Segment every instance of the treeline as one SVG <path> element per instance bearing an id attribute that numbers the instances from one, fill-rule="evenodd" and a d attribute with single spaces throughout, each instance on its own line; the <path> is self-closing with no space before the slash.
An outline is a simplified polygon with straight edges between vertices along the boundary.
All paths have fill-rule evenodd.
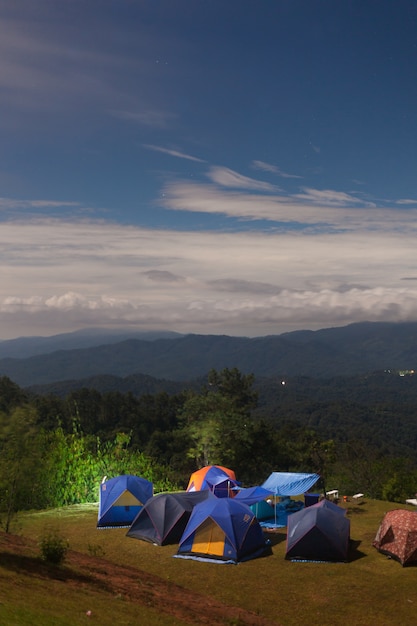
<path id="1" fill-rule="evenodd" d="M 115 391 L 101 393 L 88 387 L 72 391 L 64 399 L 53 395 L 38 395 L 24 391 L 6 377 L 0 378 L 0 520 L 7 529 L 15 512 L 23 509 L 52 507 L 97 500 L 99 483 L 104 475 L 109 477 L 124 473 L 138 474 L 152 481 L 157 491 L 185 488 L 191 473 L 202 465 L 219 464 L 233 468 L 244 486 L 261 484 L 272 471 L 318 472 L 322 477 L 321 489 L 338 489 L 342 493 L 350 494 L 361 491 L 370 497 L 402 502 L 417 491 L 417 461 L 407 449 L 403 455 L 372 435 L 372 426 L 358 415 L 358 407 L 344 403 L 310 403 L 306 398 L 291 396 L 291 389 L 280 390 L 282 402 L 275 414 L 267 414 L 259 403 L 254 377 L 232 368 L 218 372 L 212 369 L 202 387 L 170 395 L 164 392 L 139 396 Z"/>
<path id="2" fill-rule="evenodd" d="M 346 443 L 352 440 L 359 440 L 374 447 L 384 454 L 406 457 L 417 463 L 417 375 L 401 376 L 396 372 L 381 371 L 353 377 L 335 377 L 323 380 L 304 377 L 290 377 L 275 380 L 273 385 L 271 379 L 261 379 L 256 382 L 259 398 L 256 416 L 270 416 L 279 428 L 283 418 L 291 423 L 302 425 L 318 432 L 321 437 L 333 439 L 339 443 Z"/>

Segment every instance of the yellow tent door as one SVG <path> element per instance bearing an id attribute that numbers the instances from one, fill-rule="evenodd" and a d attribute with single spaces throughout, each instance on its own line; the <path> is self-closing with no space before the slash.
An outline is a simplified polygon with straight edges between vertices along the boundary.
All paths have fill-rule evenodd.
<path id="1" fill-rule="evenodd" d="M 196 530 L 192 547 L 192 552 L 203 554 L 209 554 L 219 556 L 224 556 L 225 535 L 223 531 L 212 519 L 209 518 L 204 521 L 200 527 Z"/>
<path id="2" fill-rule="evenodd" d="M 112 506 L 126 506 L 124 507 L 133 506 L 139 506 L 142 504 L 130 491 L 126 490 L 125 490 L 117 499 L 113 504 Z"/>

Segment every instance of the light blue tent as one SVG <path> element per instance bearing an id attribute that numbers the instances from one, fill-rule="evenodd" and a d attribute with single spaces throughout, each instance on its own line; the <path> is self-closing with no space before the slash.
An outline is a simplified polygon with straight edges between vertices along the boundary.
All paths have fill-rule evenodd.
<path id="1" fill-rule="evenodd" d="M 153 495 L 153 483 L 143 478 L 132 475 L 121 475 L 103 482 L 100 484 L 100 495 L 97 528 L 128 527 L 130 526 L 142 507 Z"/>

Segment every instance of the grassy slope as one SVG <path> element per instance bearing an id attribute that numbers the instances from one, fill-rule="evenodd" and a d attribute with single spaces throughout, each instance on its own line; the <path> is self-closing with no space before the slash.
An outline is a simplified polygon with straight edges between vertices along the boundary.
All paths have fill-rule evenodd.
<path id="1" fill-rule="evenodd" d="M 399 563 L 380 554 L 371 545 L 380 521 L 387 510 L 407 507 L 368 499 L 360 505 L 344 504 L 351 520 L 351 537 L 355 547 L 347 564 L 292 563 L 285 560 L 286 528 L 272 535 L 272 554 L 237 566 L 217 565 L 172 558 L 177 546 L 160 547 L 126 537 L 124 529 L 96 530 L 97 507 L 72 507 L 62 510 L 24 514 L 19 519 L 19 534 L 36 541 L 49 528 L 57 528 L 69 541 L 72 550 L 103 557 L 112 563 L 134 567 L 159 577 L 166 582 L 174 582 L 184 589 L 184 593 L 197 592 L 219 602 L 248 610 L 282 626 L 319 625 L 346 626 L 344 624 L 390 626 L 415 623 L 417 604 L 416 568 L 402 568 Z M 172 625 L 187 623 L 162 612 L 150 602 L 140 607 L 119 594 L 112 595 L 90 585 L 73 585 L 67 580 L 38 578 L 2 565 L 0 557 L 0 624 L 42 626 L 72 626 L 93 618 L 103 626 L 145 623 L 150 626 L 161 624 Z M 247 622 L 228 619 L 217 623 L 242 624 Z M 112 575 L 112 565 L 107 566 L 109 581 Z M 86 610 L 94 611 L 91 618 L 86 617 Z"/>

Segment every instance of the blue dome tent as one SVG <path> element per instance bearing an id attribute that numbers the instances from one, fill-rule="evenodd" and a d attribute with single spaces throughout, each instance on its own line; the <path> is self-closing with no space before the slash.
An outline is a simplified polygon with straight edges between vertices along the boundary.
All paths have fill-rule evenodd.
<path id="1" fill-rule="evenodd" d="M 194 507 L 199 503 L 210 497 L 215 499 L 215 496 L 207 490 L 192 492 L 178 492 L 162 493 L 155 496 L 147 501 L 133 521 L 126 535 L 133 538 L 150 542 L 160 546 L 179 542 Z"/>
<path id="2" fill-rule="evenodd" d="M 100 486 L 100 492 L 97 528 L 129 527 L 142 507 L 153 495 L 153 484 L 149 481 L 143 478 L 132 475 L 121 475 L 102 482 Z"/>
<path id="3" fill-rule="evenodd" d="M 291 515 L 288 520 L 286 558 L 293 560 L 330 561 L 346 561 L 348 556 L 350 533 L 350 521 L 346 516 L 346 510 L 327 500 L 322 500 L 321 502 L 305 508 Z"/>
<path id="4" fill-rule="evenodd" d="M 180 541 L 176 557 L 189 558 L 224 563 L 236 563 L 260 556 L 266 549 L 266 541 L 261 528 L 252 511 L 247 505 L 232 498 L 210 498 L 195 506 Z"/>

